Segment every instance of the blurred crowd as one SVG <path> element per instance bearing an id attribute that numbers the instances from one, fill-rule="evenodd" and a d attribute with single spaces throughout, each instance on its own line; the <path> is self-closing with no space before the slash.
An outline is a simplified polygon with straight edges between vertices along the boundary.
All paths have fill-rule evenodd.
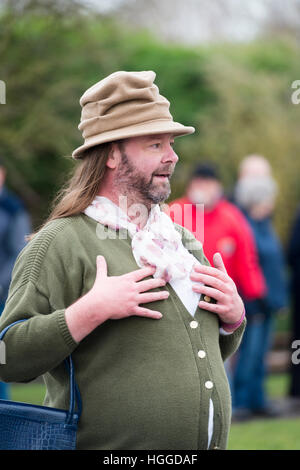
<path id="1" fill-rule="evenodd" d="M 217 168 L 211 164 L 203 162 L 195 167 L 189 179 L 184 196 L 173 201 L 169 207 L 170 215 L 173 221 L 183 225 L 192 232 L 203 245 L 204 252 L 212 266 L 214 252 L 221 253 L 227 272 L 234 281 L 244 301 L 247 319 L 247 326 L 238 352 L 224 363 L 232 392 L 233 420 L 240 421 L 250 419 L 255 416 L 274 417 L 280 415 L 281 411 L 267 395 L 265 384 L 268 368 L 268 354 L 272 348 L 277 315 L 287 314 L 291 310 L 291 335 L 290 344 L 300 337 L 300 208 L 296 217 L 287 248 L 282 246 L 273 225 L 273 216 L 278 195 L 278 187 L 272 173 L 272 169 L 267 159 L 260 155 L 249 155 L 242 160 L 238 169 L 238 177 L 232 193 L 226 195 Z M 300 398 L 300 366 L 291 362 L 288 397 Z M 196 223 L 198 217 L 202 220 L 202 224 Z"/>
<path id="2" fill-rule="evenodd" d="M 245 304 L 247 320 L 247 325 L 239 351 L 225 363 L 233 400 L 233 419 L 238 420 L 245 420 L 255 416 L 277 416 L 280 412 L 269 399 L 266 392 L 265 382 L 268 371 L 267 362 L 268 354 L 272 347 L 277 316 L 291 312 L 290 333 L 290 345 L 295 340 L 300 340 L 300 207 L 295 217 L 288 244 L 285 248 L 281 244 L 273 224 L 273 216 L 279 191 L 268 160 L 260 155 L 248 155 L 240 163 L 236 184 L 231 194 L 226 194 L 217 168 L 209 163 L 203 162 L 194 168 L 187 183 L 185 195 L 169 204 L 170 214 L 173 220 L 189 229 L 203 245 L 204 253 L 213 266 L 213 256 L 215 252 L 221 253 L 227 272 L 234 281 Z M 18 254 L 25 245 L 25 236 L 31 232 L 30 218 L 21 200 L 9 191 L 5 185 L 6 171 L 0 160 L 0 316 L 7 297 L 13 267 Z M 288 397 L 300 399 L 300 366 L 290 362 Z M 9 385 L 0 382 L 0 399 L 10 399 Z M 200 217 L 201 224 L 197 223 Z"/>

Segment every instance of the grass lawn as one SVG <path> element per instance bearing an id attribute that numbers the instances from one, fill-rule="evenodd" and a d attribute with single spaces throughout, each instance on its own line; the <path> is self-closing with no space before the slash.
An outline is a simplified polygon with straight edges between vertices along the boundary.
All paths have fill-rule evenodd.
<path id="1" fill-rule="evenodd" d="M 288 389 L 288 375 L 283 373 L 279 373 L 281 374 L 275 374 L 271 375 L 267 378 L 266 385 L 266 392 L 268 397 L 272 399 L 285 397 L 287 395 Z"/>
<path id="2" fill-rule="evenodd" d="M 231 427 L 228 446 L 228 450 L 300 450 L 300 417 L 293 419 L 283 419 L 255 420 L 244 423 L 234 423 Z M 43 384 L 37 383 L 30 383 L 28 384 L 17 384 L 11 386 L 12 394 L 11 399 L 15 401 L 20 401 L 42 405 L 45 393 L 45 388 Z M 287 390 L 288 378 L 286 374 L 278 374 L 269 376 L 266 385 L 268 396 L 273 399 L 285 396 Z"/>
<path id="3" fill-rule="evenodd" d="M 39 405 L 43 404 L 45 393 L 45 385 L 38 383 L 29 383 L 27 384 L 13 384 L 11 387 L 11 400 Z"/>
<path id="4" fill-rule="evenodd" d="M 228 450 L 300 450 L 300 417 L 292 419 L 279 419 L 255 420 L 244 423 L 236 423 L 232 424 L 229 437 Z M 288 378 L 287 374 L 278 374 L 269 376 L 266 383 L 266 389 L 268 396 L 272 399 L 280 398 L 286 395 L 288 387 Z"/>
<path id="5" fill-rule="evenodd" d="M 236 423 L 232 424 L 230 432 L 228 447 L 229 450 L 300 450 L 300 417 L 293 419 L 281 419 L 255 420 L 244 423 Z"/>

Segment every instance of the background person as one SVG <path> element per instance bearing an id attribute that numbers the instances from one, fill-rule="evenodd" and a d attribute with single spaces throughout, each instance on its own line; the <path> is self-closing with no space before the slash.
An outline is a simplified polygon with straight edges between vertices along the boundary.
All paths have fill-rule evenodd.
<path id="1" fill-rule="evenodd" d="M 287 306 L 288 300 L 284 258 L 281 245 L 273 227 L 272 219 L 277 193 L 277 185 L 272 176 L 271 168 L 268 162 L 262 155 L 251 155 L 244 158 L 240 165 L 239 176 L 235 190 L 235 199 L 238 206 L 242 209 L 250 224 L 254 235 L 259 257 L 259 262 L 266 281 L 267 289 L 265 296 L 259 300 L 245 303 L 248 322 L 246 331 L 237 359 L 234 374 L 234 418 L 239 419 L 245 419 L 254 415 L 271 416 L 276 416 L 280 412 L 268 401 L 264 387 L 266 375 L 266 359 L 272 343 L 272 337 L 274 314 Z"/>
<path id="2" fill-rule="evenodd" d="M 31 230 L 30 219 L 21 201 L 5 187 L 6 171 L 1 159 L 0 161 L 0 315 L 2 314 L 7 296 L 13 267 L 17 256 L 26 243 L 25 236 L 29 234 Z M 0 399 L 9 399 L 9 385 L 0 381 Z"/>
<path id="3" fill-rule="evenodd" d="M 288 243 L 287 254 L 291 275 L 290 291 L 292 303 L 291 345 L 295 341 L 300 340 L 300 207 L 299 207 L 294 221 Z M 299 406 L 300 396 L 300 364 L 298 364 L 291 362 L 290 371 L 289 396 L 297 400 Z"/>

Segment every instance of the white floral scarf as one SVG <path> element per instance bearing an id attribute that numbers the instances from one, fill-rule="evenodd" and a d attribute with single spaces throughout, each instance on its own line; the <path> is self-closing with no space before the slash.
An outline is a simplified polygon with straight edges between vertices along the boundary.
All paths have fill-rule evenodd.
<path id="1" fill-rule="evenodd" d="M 127 230 L 132 240 L 131 243 L 133 255 L 139 267 L 150 266 L 155 266 L 156 271 L 152 277 L 159 278 L 163 278 L 167 282 L 179 280 L 189 279 L 190 272 L 195 264 L 200 264 L 192 254 L 183 246 L 180 234 L 177 231 L 168 215 L 162 212 L 158 204 L 154 205 L 151 210 L 146 225 L 140 230 L 137 225 L 131 222 L 129 218 L 125 212 L 106 197 L 96 196 L 92 202 L 84 211 L 85 214 L 104 225 L 112 229 L 117 230 L 121 228 Z"/>

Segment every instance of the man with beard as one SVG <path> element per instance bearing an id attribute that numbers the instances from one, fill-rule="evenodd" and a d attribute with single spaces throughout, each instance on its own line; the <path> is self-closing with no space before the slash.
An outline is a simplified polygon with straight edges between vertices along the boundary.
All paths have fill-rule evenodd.
<path id="1" fill-rule="evenodd" d="M 170 194 L 170 178 L 178 159 L 173 149 L 174 137 L 194 132 L 194 128 L 175 123 L 169 111 L 169 102 L 162 96 L 154 82 L 155 72 L 116 72 L 88 89 L 81 98 L 82 112 L 80 127 L 85 143 L 72 153 L 80 163 L 73 176 L 56 200 L 50 217 L 22 252 L 16 264 L 8 298 L 0 325 L 1 329 L 19 319 L 29 318 L 10 329 L 6 335 L 7 364 L 0 366 L 0 378 L 6 381 L 28 381 L 43 374 L 47 389 L 45 405 L 60 408 L 67 408 L 69 385 L 63 362 L 70 353 L 74 359 L 76 379 L 82 397 L 82 409 L 77 436 L 77 449 L 201 449 L 226 448 L 231 414 L 230 392 L 222 362 L 238 348 L 245 326 L 244 305 L 218 254 L 214 258 L 214 267 L 210 267 L 201 246 L 189 231 L 172 222 L 159 206 Z"/>

